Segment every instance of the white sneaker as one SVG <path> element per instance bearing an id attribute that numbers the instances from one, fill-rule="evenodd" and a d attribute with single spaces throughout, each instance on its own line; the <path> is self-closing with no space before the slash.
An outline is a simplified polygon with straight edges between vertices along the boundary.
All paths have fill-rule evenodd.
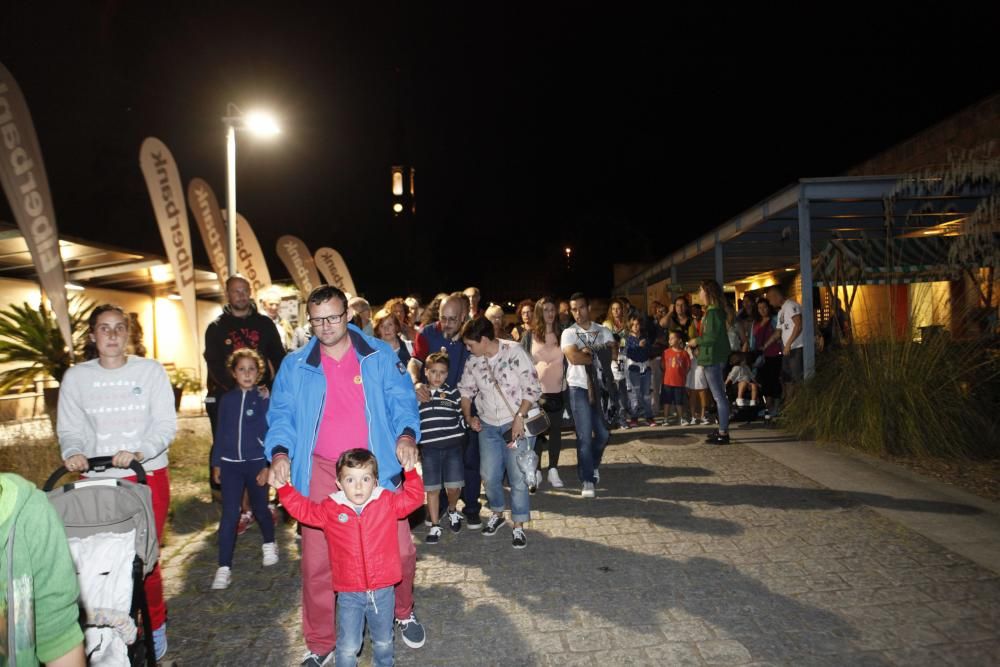
<path id="1" fill-rule="evenodd" d="M 564 484 L 561 479 L 556 468 L 550 468 L 548 472 L 548 481 L 553 488 L 563 488 Z"/>
<path id="2" fill-rule="evenodd" d="M 701 425 L 710 425 L 712 422 L 709 418 L 705 417 L 700 420 Z"/>
<path id="3" fill-rule="evenodd" d="M 687 426 L 691 424 L 691 422 L 689 420 L 685 419 L 681 419 L 679 423 L 682 426 Z"/>
<path id="4" fill-rule="evenodd" d="M 212 590 L 222 590 L 229 587 L 231 579 L 231 568 L 227 566 L 220 566 L 217 570 L 211 586 Z"/>
<path id="5" fill-rule="evenodd" d="M 270 543 L 266 543 L 262 545 L 262 550 L 263 554 L 262 563 L 265 567 L 274 565 L 279 562 L 279 558 L 276 543 L 272 542 Z"/>
<path id="6" fill-rule="evenodd" d="M 746 399 L 740 398 L 736 398 L 736 403 L 737 407 L 744 407 L 746 404 Z"/>
<path id="7" fill-rule="evenodd" d="M 596 494 L 595 492 L 594 483 L 588 482 L 583 482 L 581 492 L 581 497 L 586 498 L 595 498 Z"/>

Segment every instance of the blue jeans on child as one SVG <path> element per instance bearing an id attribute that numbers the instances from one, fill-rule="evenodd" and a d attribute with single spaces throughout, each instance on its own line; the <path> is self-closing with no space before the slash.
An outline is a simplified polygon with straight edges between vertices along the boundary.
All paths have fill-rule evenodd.
<path id="1" fill-rule="evenodd" d="M 222 512 L 219 528 L 219 566 L 232 566 L 233 555 L 242 502 L 243 490 L 247 490 L 252 510 L 260 528 L 264 544 L 275 541 L 273 520 L 268 504 L 268 486 L 259 486 L 256 481 L 257 474 L 267 466 L 267 461 L 262 459 L 258 461 L 235 462 L 221 461 L 220 470 L 221 474 Z"/>
<path id="2" fill-rule="evenodd" d="M 570 404 L 577 440 L 578 476 L 581 482 L 595 482 L 594 469 L 599 467 L 602 459 L 603 453 L 609 439 L 609 435 L 600 403 L 590 404 L 587 389 L 570 386 L 569 390 Z"/>
<path id="3" fill-rule="evenodd" d="M 517 465 L 516 456 L 518 450 L 508 448 L 502 434 L 510 429 L 512 422 L 499 426 L 493 426 L 483 422 L 479 437 L 481 475 L 486 487 L 488 505 L 493 512 L 503 513 L 506 507 L 503 484 L 503 479 L 505 470 L 510 483 L 511 497 L 511 520 L 516 523 L 530 521 L 530 504 L 526 478 Z M 530 448 L 534 446 L 535 437 L 528 437 L 526 445 Z M 523 438 L 519 443 L 519 447 L 524 447 L 525 443 Z"/>
<path id="4" fill-rule="evenodd" d="M 358 655 L 363 644 L 365 624 L 366 620 L 373 647 L 372 663 L 374 667 L 392 667 L 394 657 L 394 608 L 395 602 L 394 587 L 390 586 L 370 592 L 341 592 L 336 595 L 336 620 L 337 636 L 335 652 L 335 667 L 353 667 L 358 664 Z"/>
<path id="5" fill-rule="evenodd" d="M 650 385 L 652 374 L 652 370 L 647 368 L 646 373 L 640 373 L 639 369 L 632 370 L 630 367 L 629 372 L 630 383 L 633 389 L 634 395 L 631 411 L 631 417 L 638 418 L 640 406 L 641 407 L 644 419 L 653 420 L 653 413 L 650 401 Z"/>

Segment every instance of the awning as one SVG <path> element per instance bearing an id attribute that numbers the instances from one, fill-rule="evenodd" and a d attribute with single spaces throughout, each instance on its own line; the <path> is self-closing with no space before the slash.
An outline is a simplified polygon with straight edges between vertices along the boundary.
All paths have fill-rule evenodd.
<path id="1" fill-rule="evenodd" d="M 66 273 L 67 282 L 72 285 L 132 291 L 162 291 L 166 294 L 175 291 L 173 271 L 168 259 L 162 255 L 137 252 L 77 239 L 61 237 L 59 242 Z M 10 223 L 0 223 L 0 277 L 37 281 L 37 273 L 25 242 L 18 228 Z M 197 298 L 214 299 L 222 294 L 217 276 L 212 270 L 195 268 Z"/>

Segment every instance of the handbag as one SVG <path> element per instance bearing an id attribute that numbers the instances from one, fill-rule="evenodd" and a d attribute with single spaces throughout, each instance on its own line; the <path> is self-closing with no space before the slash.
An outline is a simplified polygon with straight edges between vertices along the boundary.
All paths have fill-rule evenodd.
<path id="1" fill-rule="evenodd" d="M 534 437 L 545 433 L 548 431 L 550 424 L 547 413 L 536 406 L 529 409 L 527 418 L 524 421 L 524 429 L 526 435 Z M 488 362 L 486 362 L 486 366 L 492 380 L 501 398 L 507 407 L 511 414 L 512 418 L 516 418 L 517 414 L 511 406 L 497 380 Z M 503 435 L 507 442 L 511 442 L 512 430 L 508 430 Z"/>

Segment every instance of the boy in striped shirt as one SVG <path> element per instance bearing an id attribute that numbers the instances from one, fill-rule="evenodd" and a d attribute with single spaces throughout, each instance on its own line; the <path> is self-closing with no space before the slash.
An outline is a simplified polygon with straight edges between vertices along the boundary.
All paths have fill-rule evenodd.
<path id="1" fill-rule="evenodd" d="M 442 351 L 426 356 L 424 371 L 431 396 L 430 400 L 420 404 L 421 435 L 420 448 L 429 519 L 432 524 L 424 541 L 429 544 L 438 544 L 442 531 L 439 525 L 440 491 L 444 487 L 448 503 L 447 514 L 450 530 L 455 533 L 461 531 L 462 515 L 457 509 L 456 504 L 464 484 L 465 475 L 462 450 L 467 436 L 461 410 L 461 397 L 458 389 L 446 385 L 449 368 L 449 356 Z"/>

